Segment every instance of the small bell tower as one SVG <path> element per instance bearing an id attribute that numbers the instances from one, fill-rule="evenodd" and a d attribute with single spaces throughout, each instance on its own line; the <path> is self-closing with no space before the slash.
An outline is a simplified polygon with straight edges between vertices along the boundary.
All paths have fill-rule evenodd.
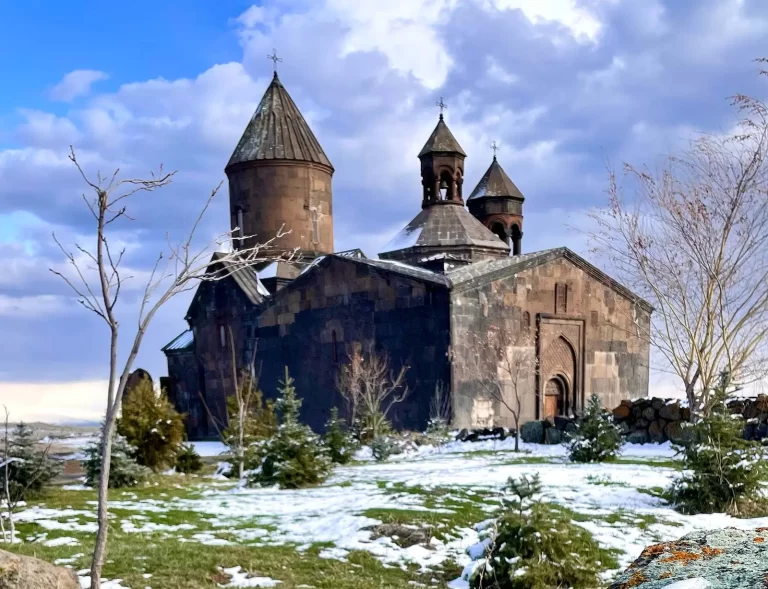
<path id="1" fill-rule="evenodd" d="M 422 209 L 435 205 L 445 204 L 464 205 L 462 186 L 463 186 L 464 162 L 466 155 L 444 121 L 443 110 L 448 107 L 442 99 L 436 104 L 441 108 L 438 123 L 418 156 L 421 162 L 421 172 L 423 192 Z"/>
<path id="2" fill-rule="evenodd" d="M 490 166 L 467 200 L 469 212 L 505 243 L 511 247 L 512 255 L 520 255 L 522 251 L 523 204 L 525 199 L 522 193 L 512 181 L 497 161 L 496 154 L 498 147 L 494 141 L 491 147 L 494 152 L 493 160 Z"/>

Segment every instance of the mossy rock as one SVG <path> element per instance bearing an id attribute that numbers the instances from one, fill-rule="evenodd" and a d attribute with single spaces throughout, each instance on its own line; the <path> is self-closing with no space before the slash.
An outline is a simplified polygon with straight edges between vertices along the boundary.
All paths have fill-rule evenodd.
<path id="1" fill-rule="evenodd" d="M 540 444 L 544 443 L 544 435 L 545 427 L 543 421 L 529 421 L 521 426 L 521 430 L 520 431 L 522 440 L 527 443 Z"/>

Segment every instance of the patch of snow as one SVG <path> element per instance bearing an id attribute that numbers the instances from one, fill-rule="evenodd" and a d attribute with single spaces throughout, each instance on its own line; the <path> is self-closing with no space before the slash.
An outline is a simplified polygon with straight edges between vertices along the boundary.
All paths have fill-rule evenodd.
<path id="1" fill-rule="evenodd" d="M 62 486 L 63 491 L 64 490 L 71 491 L 85 491 L 92 490 L 94 489 L 83 484 L 74 484 L 72 485 L 66 485 Z"/>
<path id="2" fill-rule="evenodd" d="M 212 457 L 221 455 L 226 453 L 230 450 L 226 445 L 219 441 L 200 441 L 189 443 L 201 457 Z"/>
<path id="3" fill-rule="evenodd" d="M 77 546 L 81 543 L 78 539 L 69 537 L 59 537 L 49 540 L 45 541 L 43 544 L 48 547 L 67 546 Z"/>
<path id="4" fill-rule="evenodd" d="M 229 583 L 223 585 L 219 583 L 218 587 L 236 587 L 240 588 L 259 587 L 274 587 L 282 582 L 268 577 L 261 577 L 251 576 L 239 566 L 238 567 L 219 569 L 231 578 Z"/>
<path id="5" fill-rule="evenodd" d="M 410 228 L 412 227 L 406 227 L 397 234 L 391 241 L 386 244 L 382 250 L 384 252 L 389 252 L 414 247 L 417 243 L 423 229 L 422 227 Z"/>
<path id="6" fill-rule="evenodd" d="M 664 586 L 664 589 L 707 589 L 711 588 L 711 583 L 704 578 L 698 577 L 675 582 L 671 584 Z"/>

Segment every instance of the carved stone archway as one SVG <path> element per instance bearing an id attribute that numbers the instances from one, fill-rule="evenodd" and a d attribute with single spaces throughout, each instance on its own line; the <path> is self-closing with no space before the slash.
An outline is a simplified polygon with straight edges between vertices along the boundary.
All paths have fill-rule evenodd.
<path id="1" fill-rule="evenodd" d="M 580 413 L 583 404 L 584 346 L 584 338 L 583 319 L 541 314 L 539 318 L 537 338 L 537 353 L 539 364 L 539 370 L 537 376 L 537 419 L 552 417 L 553 406 L 557 409 L 559 415 L 567 416 Z M 562 393 L 562 399 L 557 402 L 553 399 L 547 399 L 548 388 L 550 394 L 557 396 Z"/>

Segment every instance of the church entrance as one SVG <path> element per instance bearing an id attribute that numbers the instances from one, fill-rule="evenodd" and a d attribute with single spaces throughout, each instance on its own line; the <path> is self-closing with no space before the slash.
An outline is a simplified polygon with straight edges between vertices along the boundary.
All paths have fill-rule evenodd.
<path id="1" fill-rule="evenodd" d="M 562 377 L 557 376 L 552 378 L 546 383 L 544 401 L 544 419 L 548 419 L 552 420 L 556 416 L 564 415 L 565 400 L 568 398 L 568 389 L 567 384 Z"/>

